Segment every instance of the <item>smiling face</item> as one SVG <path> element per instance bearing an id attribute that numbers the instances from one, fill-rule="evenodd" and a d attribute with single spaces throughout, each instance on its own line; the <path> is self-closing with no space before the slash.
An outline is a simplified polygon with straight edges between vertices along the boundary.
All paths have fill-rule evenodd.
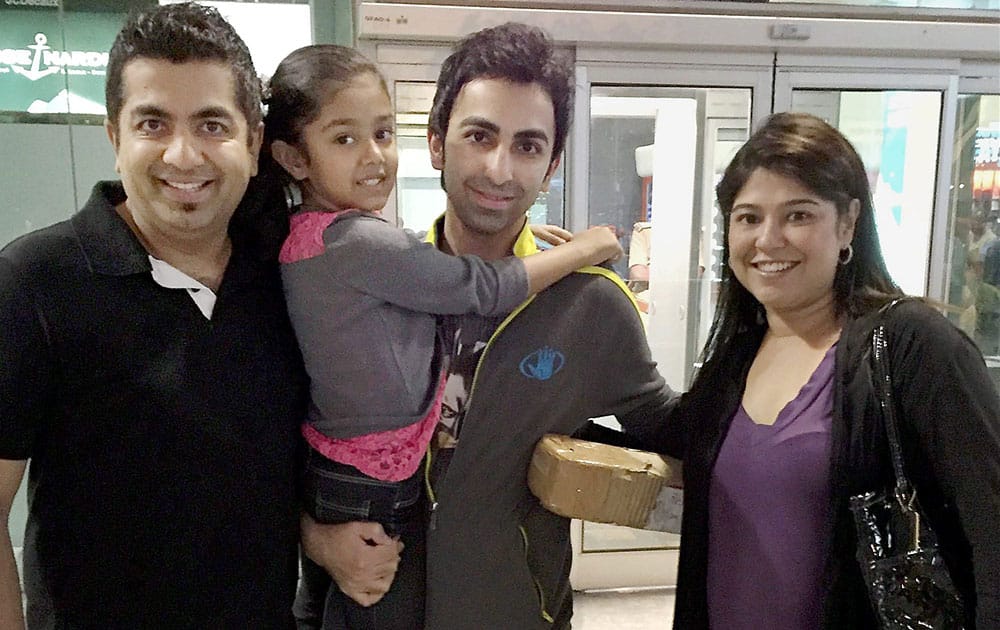
<path id="1" fill-rule="evenodd" d="M 183 241 L 217 238 L 226 234 L 229 221 L 245 191 L 250 177 L 256 172 L 261 128 L 250 129 L 235 100 L 234 77 L 231 69 L 225 64 L 205 61 L 178 63 L 158 59 L 138 58 L 128 62 L 123 71 L 123 101 L 117 124 L 105 123 L 116 154 L 116 170 L 120 173 L 127 198 L 126 207 L 140 232 L 153 245 L 162 240 Z"/>
<path id="2" fill-rule="evenodd" d="M 478 235 L 513 241 L 524 223 L 525 215 L 540 191 L 546 191 L 559 160 L 551 158 L 555 124 L 552 100 L 540 85 L 533 83 L 522 84 L 496 79 L 476 79 L 463 86 L 454 103 L 446 137 L 431 133 L 429 139 L 433 167 L 441 170 L 448 199 L 447 212 L 458 220 L 467 231 Z"/>
<path id="3" fill-rule="evenodd" d="M 793 179 L 759 168 L 751 175 L 735 198 L 728 225 L 729 265 L 738 281 L 770 312 L 783 313 L 809 308 L 827 302 L 833 309 L 833 283 L 838 263 L 839 252 L 851 242 L 860 206 L 858 200 L 852 200 L 846 213 L 842 217 L 833 202 L 823 199 Z"/>
<path id="4" fill-rule="evenodd" d="M 380 79 L 372 73 L 365 72 L 356 76 L 325 99 L 318 117 L 303 128 L 301 135 L 303 146 L 293 147 L 281 141 L 272 143 L 273 155 L 301 186 L 304 203 L 331 210 L 354 208 L 369 211 L 382 210 L 394 185 L 398 161 L 394 130 L 394 117 L 389 97 Z"/>

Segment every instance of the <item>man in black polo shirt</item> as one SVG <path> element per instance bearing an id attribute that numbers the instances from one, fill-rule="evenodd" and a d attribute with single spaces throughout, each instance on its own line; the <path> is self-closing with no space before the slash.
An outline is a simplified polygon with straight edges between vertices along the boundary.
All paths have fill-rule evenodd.
<path id="1" fill-rule="evenodd" d="M 107 81 L 108 129 L 122 181 L 98 183 L 85 207 L 69 220 L 18 239 L 0 253 L 0 507 L 4 522 L 28 461 L 29 512 L 24 554 L 24 580 L 29 628 L 290 628 L 296 576 L 299 517 L 295 497 L 295 456 L 305 381 L 282 299 L 277 270 L 230 220 L 255 169 L 262 134 L 259 84 L 246 46 L 215 10 L 191 5 L 166 5 L 129 18 L 111 49 Z M 21 598 L 6 524 L 0 537 L 0 628 L 21 627 Z"/>

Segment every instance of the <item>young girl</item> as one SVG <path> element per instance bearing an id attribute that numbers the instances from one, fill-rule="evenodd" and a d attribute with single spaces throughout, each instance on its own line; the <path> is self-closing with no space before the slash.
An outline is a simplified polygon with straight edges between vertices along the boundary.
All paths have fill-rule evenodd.
<path id="1" fill-rule="evenodd" d="M 423 620 L 422 483 L 418 469 L 439 418 L 442 384 L 435 315 L 474 313 L 492 317 L 510 312 L 526 298 L 583 265 L 596 264 L 620 253 L 617 239 L 608 228 L 594 228 L 576 236 L 571 242 L 522 260 L 514 257 L 488 263 L 476 257 L 447 255 L 386 222 L 378 215 L 394 186 L 397 163 L 393 113 L 387 88 L 375 65 L 352 49 L 327 44 L 301 48 L 284 59 L 270 81 L 265 146 L 302 192 L 302 203 L 294 208 L 280 260 L 288 307 L 311 381 L 311 404 L 302 430 L 309 446 L 303 483 L 305 510 L 319 522 L 377 521 L 389 536 L 399 536 L 406 546 L 393 586 L 377 605 L 362 608 L 334 588 L 326 599 L 324 627 L 422 628 Z M 320 568 L 306 564 L 297 615 L 330 583 Z"/>

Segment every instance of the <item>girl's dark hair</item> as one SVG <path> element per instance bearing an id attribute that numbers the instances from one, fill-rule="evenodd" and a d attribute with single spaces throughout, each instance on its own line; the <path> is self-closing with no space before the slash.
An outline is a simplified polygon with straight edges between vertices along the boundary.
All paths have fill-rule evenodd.
<path id="1" fill-rule="evenodd" d="M 853 256 L 847 264 L 838 265 L 833 284 L 835 314 L 857 317 L 876 309 L 902 292 L 890 277 L 882 255 L 875 224 L 872 196 L 864 164 L 850 142 L 836 129 L 814 115 L 791 112 L 774 114 L 754 133 L 733 158 L 716 189 L 718 204 L 723 216 L 723 241 L 721 285 L 714 319 L 702 357 L 704 364 L 698 375 L 709 383 L 718 383 L 726 364 L 742 369 L 755 351 L 766 329 L 763 307 L 735 277 L 729 265 L 729 220 L 736 196 L 758 168 L 795 180 L 818 196 L 835 204 L 840 217 L 846 216 L 852 199 L 860 200 L 860 209 L 852 239 Z"/>
<path id="2" fill-rule="evenodd" d="M 294 146 L 301 146 L 301 136 L 303 128 L 317 118 L 326 100 L 345 86 L 358 75 L 368 73 L 378 77 L 387 94 L 389 89 L 374 63 L 352 48 L 330 44 L 305 46 L 294 51 L 283 59 L 268 82 L 264 101 L 267 107 L 264 146 L 269 149 L 271 141 L 282 140 Z"/>
<path id="3" fill-rule="evenodd" d="M 252 226 L 268 257 L 275 256 L 288 231 L 288 204 L 291 177 L 271 156 L 271 142 L 281 140 L 300 149 L 304 148 L 302 134 L 304 128 L 318 117 L 325 102 L 359 75 L 369 73 L 377 77 L 385 91 L 389 93 L 384 79 L 373 62 L 352 48 L 330 44 L 304 46 L 294 51 L 283 59 L 268 82 L 264 99 L 266 107 L 264 139 L 260 154 L 258 173 L 251 181 L 246 195 L 234 219 Z"/>

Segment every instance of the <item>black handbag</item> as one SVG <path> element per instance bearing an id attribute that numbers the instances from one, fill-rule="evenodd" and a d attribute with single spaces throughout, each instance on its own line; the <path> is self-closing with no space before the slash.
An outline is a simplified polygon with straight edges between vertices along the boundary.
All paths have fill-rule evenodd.
<path id="1" fill-rule="evenodd" d="M 921 512 L 914 487 L 905 476 L 898 427 L 896 423 L 891 380 L 888 368 L 888 352 L 885 327 L 880 323 L 872 334 L 871 365 L 874 390 L 878 400 L 889 446 L 895 479 L 893 486 L 881 490 L 852 496 L 849 502 L 857 532 L 857 557 L 866 583 L 871 603 L 882 630 L 964 630 L 964 608 L 938 547 L 936 535 Z"/>

